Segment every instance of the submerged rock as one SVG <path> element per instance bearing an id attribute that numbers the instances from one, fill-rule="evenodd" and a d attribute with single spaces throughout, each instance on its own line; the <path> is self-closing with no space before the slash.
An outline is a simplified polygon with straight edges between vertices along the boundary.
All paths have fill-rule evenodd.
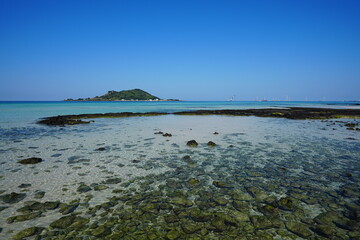
<path id="1" fill-rule="evenodd" d="M 110 178 L 106 180 L 103 182 L 106 184 L 117 184 L 121 182 L 122 180 L 119 178 Z"/>
<path id="2" fill-rule="evenodd" d="M 41 216 L 42 212 L 38 211 L 40 212 L 32 212 L 28 214 L 14 216 L 10 217 L 7 219 L 7 223 L 20 222 L 21 222 L 33 219 Z"/>
<path id="3" fill-rule="evenodd" d="M 50 227 L 55 228 L 64 229 L 70 226 L 74 221 L 76 217 L 72 215 L 68 215 L 70 216 L 66 216 L 62 217 L 59 219 L 55 221 L 50 224 Z"/>
<path id="4" fill-rule="evenodd" d="M 198 144 L 195 140 L 192 140 L 188 141 L 186 145 L 190 147 L 197 147 L 198 145 Z"/>
<path id="5" fill-rule="evenodd" d="M 91 191 L 91 187 L 89 187 L 89 186 L 85 184 L 81 184 L 77 189 L 77 192 L 82 193 L 86 192 Z"/>
<path id="6" fill-rule="evenodd" d="M 219 188 L 234 188 L 228 184 L 227 184 L 223 182 L 217 181 L 213 181 L 213 185 Z"/>
<path id="7" fill-rule="evenodd" d="M 290 232 L 292 232 L 297 235 L 303 238 L 307 238 L 312 235 L 312 233 L 309 229 L 307 225 L 302 223 L 292 221 L 288 221 L 284 223 L 286 227 Z"/>
<path id="8" fill-rule="evenodd" d="M 18 163 L 25 164 L 35 164 L 39 163 L 43 161 L 41 158 L 33 157 L 31 158 L 29 158 L 18 161 Z"/>
<path id="9" fill-rule="evenodd" d="M 40 234 L 44 229 L 45 228 L 37 227 L 32 227 L 22 230 L 12 237 L 13 240 L 21 240 L 28 237 L 38 234 Z"/>
<path id="10" fill-rule="evenodd" d="M 12 193 L 0 196 L 0 200 L 1 200 L 5 203 L 14 204 L 12 203 L 17 203 L 24 199 L 26 196 L 26 194 L 24 193 L 20 193 L 12 192 Z"/>
<path id="11" fill-rule="evenodd" d="M 44 197 L 45 193 L 44 191 L 39 191 L 35 192 L 34 198 L 36 199 L 40 199 Z"/>
<path id="12" fill-rule="evenodd" d="M 188 183 L 192 185 L 197 185 L 201 182 L 200 181 L 194 178 L 191 178 L 187 180 Z"/>
<path id="13" fill-rule="evenodd" d="M 98 148 L 94 151 L 105 151 L 107 149 L 104 147 L 99 147 L 101 148 Z"/>

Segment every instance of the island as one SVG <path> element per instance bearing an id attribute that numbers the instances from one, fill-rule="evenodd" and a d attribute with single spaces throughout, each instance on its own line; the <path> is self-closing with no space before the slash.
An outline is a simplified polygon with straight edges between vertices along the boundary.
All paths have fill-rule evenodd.
<path id="1" fill-rule="evenodd" d="M 91 98 L 66 99 L 63 101 L 180 101 L 177 99 L 162 99 L 151 94 L 143 90 L 139 89 L 133 89 L 129 90 L 115 91 L 114 90 L 108 91 L 105 95 L 93 97 Z"/>

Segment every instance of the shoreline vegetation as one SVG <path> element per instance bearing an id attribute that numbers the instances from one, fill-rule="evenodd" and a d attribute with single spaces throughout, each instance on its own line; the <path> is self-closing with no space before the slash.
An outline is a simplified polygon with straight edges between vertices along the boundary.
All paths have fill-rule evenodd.
<path id="1" fill-rule="evenodd" d="M 250 116 L 263 117 L 284 118 L 296 120 L 315 119 L 324 120 L 322 119 L 341 118 L 360 118 L 360 109 L 340 109 L 318 108 L 289 107 L 291 108 L 287 108 L 249 109 L 235 110 L 231 109 L 227 110 L 206 110 L 184 111 L 171 113 L 165 112 L 153 112 L 137 113 L 129 112 L 109 113 L 99 114 L 101 113 L 90 114 L 68 115 L 61 115 L 44 118 L 36 123 L 51 126 L 59 126 L 83 124 L 88 124 L 93 121 L 85 121 L 82 119 L 109 118 L 136 117 L 149 116 L 171 115 L 192 116 L 218 115 L 229 116 Z"/>
<path id="2" fill-rule="evenodd" d="M 101 96 L 98 96 L 90 98 L 83 98 L 74 99 L 70 98 L 63 101 L 181 101 L 178 99 L 162 99 L 140 89 L 134 89 L 130 90 L 116 91 L 112 90 L 105 94 Z"/>

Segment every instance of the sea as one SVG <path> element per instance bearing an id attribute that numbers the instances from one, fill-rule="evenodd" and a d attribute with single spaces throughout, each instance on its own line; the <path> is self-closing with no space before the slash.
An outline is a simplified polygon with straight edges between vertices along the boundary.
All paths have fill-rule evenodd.
<path id="1" fill-rule="evenodd" d="M 296 120 L 272 118 L 229 116 L 184 116 L 172 115 L 119 118 L 96 118 L 89 124 L 69 126 L 48 126 L 37 124 L 40 119 L 51 116 L 74 114 L 119 112 L 173 112 L 194 110 L 304 107 L 327 108 L 358 108 L 355 102 L 235 102 L 197 102 L 193 101 L 163 102 L 60 102 L 0 102 L 0 239 L 278 239 L 360 239 L 360 131 L 353 130 L 360 127 L 360 119 Z M 40 158 L 41 162 L 34 164 L 22 164 L 18 162 L 29 158 Z M 190 140 L 196 140 L 197 146 L 187 144 Z"/>

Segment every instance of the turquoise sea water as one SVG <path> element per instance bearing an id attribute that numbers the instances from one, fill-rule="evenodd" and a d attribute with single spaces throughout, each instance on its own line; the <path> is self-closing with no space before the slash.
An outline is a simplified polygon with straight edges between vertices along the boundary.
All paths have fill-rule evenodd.
<path id="1" fill-rule="evenodd" d="M 247 240 L 264 239 L 341 239 L 348 240 L 360 238 L 360 131 L 349 130 L 345 124 L 360 124 L 358 119 L 310 120 L 294 120 L 275 118 L 216 116 L 166 116 L 96 119 L 91 124 L 61 127 L 51 127 L 35 124 L 42 117 L 66 114 L 120 112 L 169 112 L 204 109 L 229 109 L 297 106 L 302 107 L 324 107 L 349 108 L 358 106 L 345 102 L 0 102 L 0 239 L 19 239 L 23 236 L 28 236 L 32 239 L 243 239 Z M 42 162 L 25 166 L 17 162 L 30 157 L 42 158 Z M 189 139 L 198 141 L 198 147 L 186 146 Z M 208 146 L 209 141 L 215 142 L 216 146 Z"/>
<path id="2" fill-rule="evenodd" d="M 0 102 L 0 126 L 4 127 L 4 126 L 28 123 L 33 123 L 40 118 L 51 116 L 71 114 L 97 113 L 120 112 L 170 112 L 194 110 L 205 109 L 237 109 L 258 108 L 281 107 L 325 107 L 339 108 L 352 106 L 353 102 L 234 102 L 193 102 L 189 101 L 171 102 L 143 102 L 138 102 Z"/>

